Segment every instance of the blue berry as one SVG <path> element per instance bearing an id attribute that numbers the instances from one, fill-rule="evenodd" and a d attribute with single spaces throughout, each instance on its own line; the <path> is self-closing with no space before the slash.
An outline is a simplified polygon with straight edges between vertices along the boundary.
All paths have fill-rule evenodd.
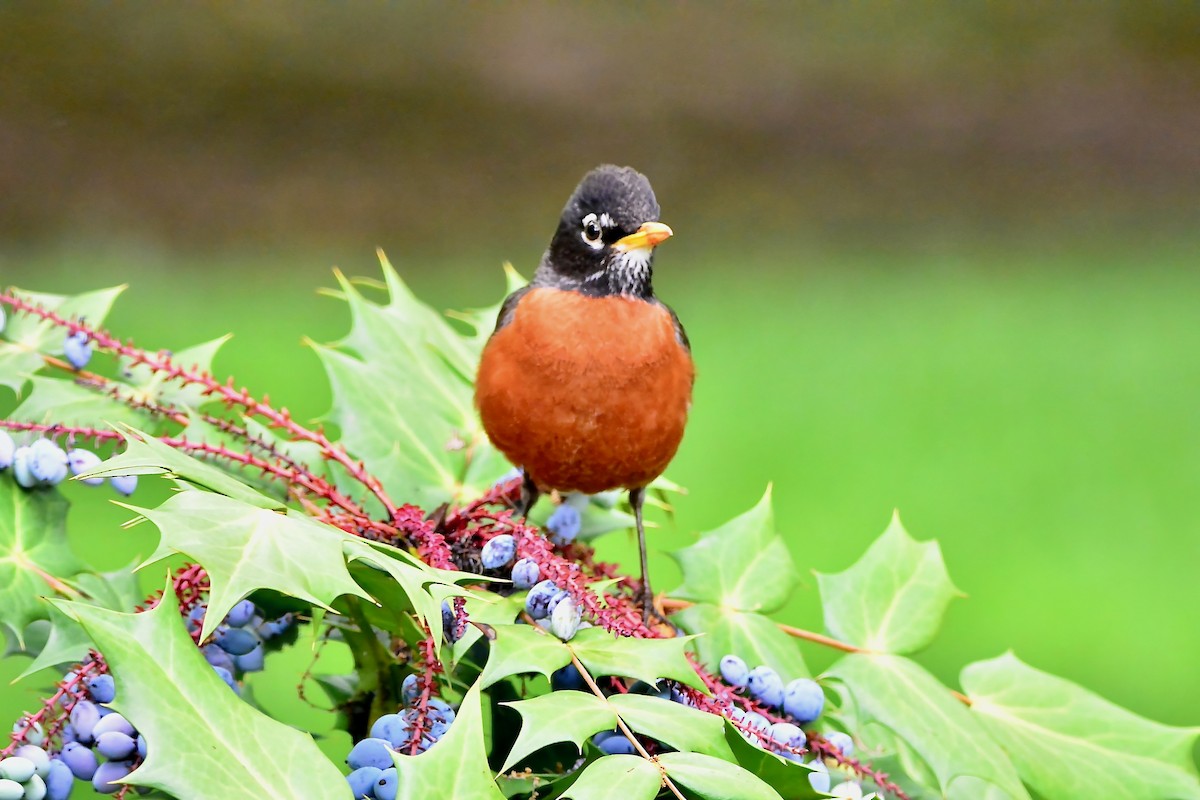
<path id="1" fill-rule="evenodd" d="M 429 709 L 429 716 L 434 719 L 439 719 L 449 723 L 455 719 L 456 713 L 450 705 L 440 698 L 433 697 L 429 699 L 428 703 Z"/>
<path id="2" fill-rule="evenodd" d="M 107 731 L 97 737 L 95 750 L 110 760 L 119 760 L 131 758 L 136 751 L 136 743 L 135 739 L 120 731 Z"/>
<path id="3" fill-rule="evenodd" d="M 0 304 L 0 334 L 5 330 L 7 320 L 7 316 L 3 306 Z"/>
<path id="4" fill-rule="evenodd" d="M 146 740 L 143 735 L 139 734 L 136 738 L 136 751 L 140 759 L 144 760 L 147 756 L 148 748 Z"/>
<path id="5" fill-rule="evenodd" d="M 346 762 L 353 770 L 366 766 L 374 766 L 382 770 L 394 765 L 391 745 L 388 740 L 381 738 L 366 738 L 356 744 L 347 757 Z"/>
<path id="6" fill-rule="evenodd" d="M 405 705 L 410 706 L 415 703 L 421 693 L 421 681 L 419 676 L 415 674 L 410 674 L 403 679 L 401 687 L 401 694 L 402 700 Z"/>
<path id="7" fill-rule="evenodd" d="M 261 639 L 266 641 L 281 635 L 291 628 L 295 621 L 295 616 L 290 611 L 277 619 L 264 621 L 255 628 Z"/>
<path id="8" fill-rule="evenodd" d="M 239 655 L 234 658 L 234 662 L 237 669 L 243 673 L 262 671 L 264 667 L 265 659 L 264 647 L 260 644 L 247 653 Z"/>
<path id="9" fill-rule="evenodd" d="M 19 783 L 10 779 L 4 778 L 0 778 L 0 800 L 21 800 L 24 796 L 24 787 Z"/>
<path id="10" fill-rule="evenodd" d="M 633 755 L 637 753 L 631 741 L 623 735 L 612 735 L 599 742 L 597 746 L 603 752 L 610 755 Z"/>
<path id="11" fill-rule="evenodd" d="M 136 489 L 138 480 L 137 475 L 126 475 L 122 476 L 112 476 L 110 480 L 112 487 L 120 494 L 126 496 L 131 496 Z"/>
<path id="12" fill-rule="evenodd" d="M 103 716 L 93 729 L 93 736 L 98 740 L 101 735 L 108 732 L 120 732 L 132 737 L 136 735 L 136 732 L 132 725 L 120 713 L 114 712 L 107 715 Z"/>
<path id="13" fill-rule="evenodd" d="M 6 430 L 0 429 L 0 472 L 12 465 L 14 455 L 16 448 L 15 443 L 11 436 Z"/>
<path id="14" fill-rule="evenodd" d="M 232 672 L 234 668 L 234 664 L 233 657 L 227 652 L 214 643 L 210 643 L 202 647 L 201 651 L 205 658 L 212 667 L 220 667 Z"/>
<path id="15" fill-rule="evenodd" d="M 48 774 L 49 766 L 49 755 L 42 747 L 31 744 L 24 744 L 13 751 L 12 755 L 24 758 L 33 763 L 35 768 L 35 773 L 43 778 Z"/>
<path id="16" fill-rule="evenodd" d="M 24 800 L 45 800 L 47 789 L 44 779 L 41 775 L 34 774 L 31 779 L 24 784 Z"/>
<path id="17" fill-rule="evenodd" d="M 511 562 L 516 555 L 516 543 L 514 537 L 509 534 L 501 534 L 490 539 L 483 547 L 481 551 L 481 563 L 485 569 L 498 569 Z"/>
<path id="18" fill-rule="evenodd" d="M 241 628 L 247 625 L 253 617 L 256 611 L 254 603 L 247 599 L 243 599 L 232 608 L 226 616 L 224 623 L 233 628 Z"/>
<path id="19" fill-rule="evenodd" d="M 30 445 L 28 454 L 26 458 L 30 475 L 41 485 L 50 486 L 55 485 L 62 481 L 68 474 L 68 461 L 66 453 L 53 442 L 45 438 L 37 440 Z"/>
<path id="20" fill-rule="evenodd" d="M 26 758 L 15 756 L 11 756 L 0 760 L 0 778 L 4 778 L 21 783 L 25 783 L 35 774 L 36 768 L 33 762 Z"/>
<path id="21" fill-rule="evenodd" d="M 79 331 L 67 335 L 64 341 L 64 352 L 68 361 L 77 370 L 83 369 L 90 360 L 92 352 L 88 336 L 84 331 Z"/>
<path id="22" fill-rule="evenodd" d="M 852 755 L 854 751 L 854 743 L 852 739 L 848 734 L 838 731 L 829 731 L 822 734 L 831 746 L 842 752 L 843 755 L 848 757 Z"/>
<path id="23" fill-rule="evenodd" d="M 540 569 L 537 563 L 531 559 L 527 558 L 523 558 L 516 563 L 512 569 L 511 578 L 516 589 L 528 589 L 537 583 L 540 576 Z"/>
<path id="24" fill-rule="evenodd" d="M 84 700 L 79 700 L 73 707 L 70 713 L 70 720 L 75 732 L 78 741 L 90 745 L 94 739 L 93 731 L 100 718 L 99 709 L 94 703 Z"/>
<path id="25" fill-rule="evenodd" d="M 376 720 L 370 730 L 370 737 L 389 742 L 393 748 L 397 748 L 409 740 L 409 732 L 402 717 L 398 714 L 384 714 Z"/>
<path id="26" fill-rule="evenodd" d="M 581 674 L 577 668 L 572 662 L 562 668 L 553 672 L 551 676 L 551 685 L 553 690 L 583 690 L 585 683 Z"/>
<path id="27" fill-rule="evenodd" d="M 760 666 L 750 671 L 746 682 L 751 695 L 770 707 L 779 707 L 783 704 L 784 696 L 784 686 L 782 680 L 776 671 L 767 666 Z"/>
<path id="28" fill-rule="evenodd" d="M 89 678 L 85 681 L 89 693 L 93 701 L 99 703 L 111 703 L 115 697 L 115 687 L 113 677 L 109 674 L 101 674 Z"/>
<path id="29" fill-rule="evenodd" d="M 68 465 L 72 475 L 78 475 L 99 465 L 102 460 L 96 453 L 83 449 L 75 448 L 67 452 Z M 103 477 L 95 477 L 82 480 L 81 483 L 91 486 L 98 486 L 103 483 Z"/>
<path id="30" fill-rule="evenodd" d="M 546 579 L 533 586 L 526 599 L 525 606 L 527 612 L 535 620 L 549 616 L 551 603 L 561 591 L 552 580 Z"/>
<path id="31" fill-rule="evenodd" d="M 218 627 L 213 637 L 213 642 L 228 653 L 235 656 L 245 655 L 260 644 L 260 640 L 249 630 L 244 628 L 230 627 L 223 625 Z"/>
<path id="32" fill-rule="evenodd" d="M 224 667 L 214 665 L 213 668 L 218 675 L 227 685 L 231 690 L 240 695 L 240 691 L 231 671 Z"/>
<path id="33" fill-rule="evenodd" d="M 827 768 L 823 762 L 817 760 L 807 763 L 812 769 L 808 776 L 808 780 L 812 788 L 819 793 L 828 794 L 831 784 L 830 776 Z"/>
<path id="34" fill-rule="evenodd" d="M 124 778 L 132 771 L 132 763 L 125 761 L 110 761 L 100 764 L 92 778 L 93 789 L 102 794 L 113 794 L 120 790 L 124 784 L 114 783 Z"/>
<path id="35" fill-rule="evenodd" d="M 65 763 L 77 779 L 87 781 L 91 780 L 98 767 L 98 762 L 96 756 L 90 748 L 78 742 L 70 742 L 64 746 L 60 756 L 61 760 Z"/>
<path id="36" fill-rule="evenodd" d="M 379 779 L 376 783 L 374 789 L 374 796 L 379 800 L 396 800 L 398 792 L 398 774 L 395 765 L 383 770 Z"/>
<path id="37" fill-rule="evenodd" d="M 50 766 L 45 781 L 47 789 L 46 800 L 67 800 L 74 785 L 74 776 L 68 766 L 59 757 L 50 760 Z"/>
<path id="38" fill-rule="evenodd" d="M 579 510 L 572 505 L 564 503 L 559 505 L 547 520 L 546 527 L 551 533 L 551 540 L 557 544 L 564 545 L 573 541 L 579 534 L 582 522 Z"/>
<path id="39" fill-rule="evenodd" d="M 444 638 L 447 642 L 452 644 L 457 641 L 459 637 L 458 622 L 455 612 L 448 601 L 443 601 L 441 606 L 442 624 Z"/>
<path id="40" fill-rule="evenodd" d="M 29 466 L 29 460 L 30 448 L 27 446 L 16 447 L 13 455 L 12 468 L 15 481 L 22 487 L 27 489 L 31 489 L 38 485 L 38 480 L 31 474 Z"/>
<path id="41" fill-rule="evenodd" d="M 580 607 L 573 599 L 565 598 L 555 605 L 551 613 L 550 630 L 555 636 L 564 641 L 568 641 L 573 638 L 579 627 L 582 620 Z"/>
<path id="42" fill-rule="evenodd" d="M 351 772 L 346 778 L 355 799 L 375 797 L 374 787 L 381 777 L 383 770 L 375 767 L 362 767 Z"/>
<path id="43" fill-rule="evenodd" d="M 785 689 L 783 707 L 785 712 L 801 724 L 806 724 L 812 722 L 820 716 L 825 702 L 825 697 L 821 688 L 815 681 L 805 678 L 799 678 L 790 682 Z"/>
<path id="44" fill-rule="evenodd" d="M 731 654 L 723 657 L 720 661 L 719 667 L 722 678 L 731 685 L 737 687 L 746 687 L 749 673 L 748 666 L 744 660 L 736 655 Z"/>
<path id="45" fill-rule="evenodd" d="M 788 722 L 779 722 L 771 725 L 767 732 L 769 737 L 778 744 L 794 748 L 805 748 L 807 740 L 805 734 L 798 726 Z"/>

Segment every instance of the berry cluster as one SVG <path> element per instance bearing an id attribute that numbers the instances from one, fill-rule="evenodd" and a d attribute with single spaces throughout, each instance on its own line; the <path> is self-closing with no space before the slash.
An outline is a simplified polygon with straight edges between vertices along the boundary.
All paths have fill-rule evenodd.
<path id="1" fill-rule="evenodd" d="M 582 610 L 579 604 L 572 598 L 567 590 L 560 587 L 552 580 L 546 579 L 533 585 L 526 598 L 525 609 L 529 616 L 539 625 L 564 641 L 570 640 L 581 627 L 590 627 L 590 624 L 582 620 Z"/>
<path id="2" fill-rule="evenodd" d="M 750 669 L 742 658 L 731 654 L 720 659 L 719 671 L 725 682 L 748 695 L 767 707 L 787 715 L 792 721 L 771 722 L 762 714 L 737 707 L 729 714 L 731 719 L 763 734 L 763 745 L 784 758 L 806 764 L 815 771 L 808 777 L 815 791 L 831 792 L 831 776 L 825 764 L 819 757 L 807 762 L 798 751 L 808 749 L 808 738 L 800 726 L 810 724 L 820 717 L 824 708 L 825 696 L 819 684 L 809 678 L 797 678 L 786 684 L 775 670 L 765 665 Z M 831 749 L 838 751 L 845 757 L 852 755 L 854 747 L 852 738 L 839 730 L 820 734 Z M 861 787 L 852 780 L 833 787 L 836 797 L 861 797 Z"/>
<path id="3" fill-rule="evenodd" d="M 217 627 L 207 643 L 201 647 L 201 651 L 216 673 L 236 692 L 240 694 L 239 680 L 247 673 L 261 671 L 264 666 L 264 643 L 283 634 L 295 624 L 295 616 L 290 612 L 269 621 L 252 601 L 245 599 L 234 606 Z M 199 636 L 207 608 L 206 604 L 197 604 L 187 614 L 188 631 L 195 637 Z"/>
<path id="4" fill-rule="evenodd" d="M 14 480 L 25 489 L 55 486 L 63 481 L 68 474 L 77 475 L 89 470 L 101 463 L 101 458 L 93 452 L 80 448 L 75 448 L 65 451 L 51 440 L 46 438 L 38 438 L 28 445 L 17 446 L 10 434 L 4 430 L 0 430 L 0 472 L 12 466 Z M 125 496 L 131 495 L 137 487 L 137 475 L 112 476 L 111 483 L 116 491 Z M 80 481 L 90 486 L 98 486 L 104 482 L 103 478 L 96 477 Z"/>
<path id="5" fill-rule="evenodd" d="M 398 779 L 393 753 L 400 752 L 414 754 L 423 752 L 437 743 L 448 731 L 455 718 L 455 710 L 440 698 L 429 698 L 423 714 L 417 708 L 421 696 L 420 677 L 411 673 L 403 680 L 401 692 L 405 708 L 398 713 L 385 714 L 376 720 L 370 730 L 370 736 L 358 742 L 345 760 L 352 770 L 347 779 L 355 798 L 377 798 L 381 800 L 395 800 L 398 789 Z"/>

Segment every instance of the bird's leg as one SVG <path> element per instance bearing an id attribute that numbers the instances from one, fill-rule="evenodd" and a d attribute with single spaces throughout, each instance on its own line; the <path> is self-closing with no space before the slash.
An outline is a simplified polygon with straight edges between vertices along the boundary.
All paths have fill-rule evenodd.
<path id="1" fill-rule="evenodd" d="M 522 517 L 526 517 L 539 498 L 539 491 L 537 486 L 530 476 L 528 472 L 523 470 L 523 482 L 521 488 L 521 495 L 517 511 Z"/>
<path id="2" fill-rule="evenodd" d="M 657 615 L 654 609 L 654 598 L 649 578 L 648 567 L 648 558 L 643 520 L 643 503 L 646 490 L 642 487 L 629 490 L 629 499 L 634 512 L 639 546 L 642 580 L 643 623 L 649 625 L 651 618 Z"/>

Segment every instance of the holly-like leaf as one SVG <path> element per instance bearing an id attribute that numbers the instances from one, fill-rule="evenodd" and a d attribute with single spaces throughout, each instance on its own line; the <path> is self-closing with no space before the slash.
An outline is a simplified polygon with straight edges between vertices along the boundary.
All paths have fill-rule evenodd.
<path id="1" fill-rule="evenodd" d="M 913 661 L 894 655 L 849 654 L 835 663 L 828 674 L 841 682 L 850 695 L 861 720 L 877 722 L 895 732 L 924 760 L 938 781 L 938 788 L 949 798 L 979 798 L 985 785 L 990 796 L 1029 800 L 1029 796 L 1008 757 L 983 729 L 977 719 L 932 676 Z"/>
<path id="2" fill-rule="evenodd" d="M 626 755 L 610 755 L 598 759 L 589 764 L 562 797 L 574 800 L 652 800 L 658 796 L 661 785 L 661 773 L 653 764 L 640 756 Z"/>
<path id="3" fill-rule="evenodd" d="M 501 771 L 507 771 L 525 757 L 543 747 L 560 742 L 571 742 L 582 752 L 583 742 L 599 731 L 613 729 L 616 724 L 616 711 L 607 701 L 590 693 L 571 691 L 556 691 L 527 700 L 504 703 L 521 714 L 522 728 Z"/>
<path id="4" fill-rule="evenodd" d="M 138 614 L 124 614 L 79 603 L 57 601 L 58 607 L 81 623 L 107 661 L 116 685 L 115 707 L 145 736 L 149 744 L 147 760 L 129 777 L 131 782 L 158 789 L 184 800 L 214 800 L 235 797 L 302 797 L 317 800 L 348 800 L 350 793 L 338 769 L 323 755 L 309 735 L 265 716 L 237 697 L 207 663 L 181 623 L 176 599 L 168 582 L 163 600 L 152 610 Z"/>
<path id="5" fill-rule="evenodd" d="M 658 697 L 631 693 L 613 695 L 608 698 L 611 705 L 632 730 L 657 740 L 674 749 L 684 752 L 698 752 L 733 762 L 734 756 L 724 738 L 724 723 L 721 717 Z"/>
<path id="6" fill-rule="evenodd" d="M 126 425 L 120 427 L 127 446 L 123 452 L 78 475 L 80 480 L 92 477 L 110 477 L 118 475 L 136 475 L 161 474 L 259 508 L 276 510 L 284 508 L 281 503 L 256 491 L 227 472 L 169 446 L 148 434 Z"/>
<path id="7" fill-rule="evenodd" d="M 567 644 L 570 648 L 593 675 L 626 676 L 652 684 L 663 678 L 672 679 L 703 690 L 704 685 L 687 659 L 685 652 L 691 637 L 678 637 L 670 639 L 640 639 L 616 637 L 601 628 L 595 627 L 582 630 Z"/>
<path id="8" fill-rule="evenodd" d="M 83 659 L 91 645 L 91 640 L 78 623 L 53 606 L 48 606 L 48 618 L 52 626 L 47 640 L 32 662 L 17 679 L 22 679 L 47 667 L 77 662 Z M 71 585 L 85 595 L 89 604 L 114 610 L 126 610 L 137 605 L 143 597 L 136 575 L 130 570 L 107 573 L 81 573 L 71 581 Z"/>
<path id="9" fill-rule="evenodd" d="M 66 329 L 31 315 L 13 312 L 6 306 L 8 320 L 0 340 L 0 384 L 19 392 L 26 379 L 43 366 L 43 354 L 62 355 L 66 334 Z M 13 290 L 16 296 L 59 314 L 68 319 L 85 319 L 91 326 L 99 326 L 110 310 L 113 303 L 125 287 L 120 286 L 69 296 Z"/>
<path id="10" fill-rule="evenodd" d="M 570 652 L 566 644 L 554 637 L 544 634 L 530 625 L 494 625 L 495 637 L 490 643 L 490 651 L 487 663 L 480 679 L 482 688 L 487 688 L 503 678 L 516 674 L 536 672 L 545 675 L 548 680 L 553 672 L 571 662 Z"/>
<path id="11" fill-rule="evenodd" d="M 809 676 L 809 671 L 796 641 L 780 630 L 770 618 L 753 612 L 740 612 L 706 603 L 699 603 L 672 615 L 672 621 L 685 631 L 696 636 L 692 643 L 701 662 L 715 668 L 722 657 L 731 653 L 741 656 L 750 666 L 767 665 L 789 679 Z"/>
<path id="12" fill-rule="evenodd" d="M 68 503 L 56 490 L 48 489 L 23 490 L 7 473 L 0 473 L 0 624 L 8 629 L 8 637 L 24 647 L 24 629 L 31 621 L 47 618 L 47 609 L 39 598 L 53 594 L 53 581 L 69 579 L 84 568 L 69 548 L 65 525 Z"/>
<path id="13" fill-rule="evenodd" d="M 768 784 L 752 773 L 733 763 L 699 753 L 674 752 L 658 756 L 659 763 L 665 768 L 671 780 L 690 790 L 706 800 L 782 800 L 777 792 Z"/>
<path id="14" fill-rule="evenodd" d="M 399 780 L 397 797 L 406 798 L 429 798 L 444 797 L 459 800 L 503 800 L 504 796 L 496 784 L 488 763 L 484 742 L 480 695 L 480 687 L 476 683 L 465 695 L 453 723 L 445 736 L 425 752 L 415 756 L 393 754 Z"/>
<path id="15" fill-rule="evenodd" d="M 352 332 L 335 346 L 313 345 L 330 378 L 335 403 L 329 417 L 342 430 L 341 444 L 365 462 L 372 473 L 378 476 L 391 496 L 429 507 L 485 489 L 487 480 L 502 471 L 503 460 L 489 444 L 474 409 L 471 383 L 477 354 L 445 319 L 416 299 L 380 253 L 390 301 L 385 306 L 370 302 L 347 280 L 338 275 L 342 294 L 352 313 Z"/>
<path id="16" fill-rule="evenodd" d="M 1191 753 L 1200 728 L 1179 728 L 1160 724 L 1136 715 L 1068 681 L 1030 667 L 1011 654 L 969 665 L 962 672 L 962 686 L 972 701 L 970 711 L 1011 756 L 1024 780 L 1042 796 L 1065 800 L 1081 800 L 1102 797 L 1108 800 L 1132 800 L 1149 797 L 1200 798 L 1200 785 Z"/>
<path id="17" fill-rule="evenodd" d="M 795 565 L 785 544 L 775 531 L 769 489 L 755 507 L 714 530 L 703 534 L 697 543 L 672 554 L 682 570 L 684 583 L 670 595 L 681 599 L 710 603 L 728 609 L 769 612 L 778 609 L 787 599 L 797 579 Z"/>
<path id="18" fill-rule="evenodd" d="M 935 636 L 950 600 L 961 594 L 950 580 L 937 541 L 918 543 L 903 528 L 897 515 L 886 530 L 871 546 L 860 560 L 843 572 L 834 574 L 817 574 L 827 630 L 835 637 L 873 652 L 884 653 L 911 653 L 928 645 Z"/>
<path id="19" fill-rule="evenodd" d="M 125 423 L 133 425 L 145 425 L 154 423 L 148 412 L 133 408 L 100 391 L 57 377 L 34 376 L 30 379 L 31 389 L 26 398 L 11 414 L 11 419 L 44 424 L 73 425 L 87 427 L 105 427 L 109 424 Z"/>
<path id="20" fill-rule="evenodd" d="M 206 402 L 212 402 L 214 398 L 205 395 L 203 387 L 195 384 L 183 384 L 176 380 L 167 379 L 160 373 L 143 364 L 127 366 L 127 380 L 129 395 L 137 399 L 175 407 L 196 409 Z M 232 336 L 228 335 L 173 352 L 172 359 L 174 363 L 195 373 L 211 373 L 213 360 L 219 350 Z"/>
<path id="21" fill-rule="evenodd" d="M 328 608 L 332 601 L 344 594 L 371 599 L 350 577 L 343 554 L 343 545 L 353 539 L 346 533 L 295 512 L 282 513 L 254 506 L 219 494 L 200 491 L 186 491 L 173 496 L 155 510 L 126 506 L 155 524 L 162 536 L 156 552 L 143 563 L 143 567 L 178 552 L 205 566 L 212 584 L 201 638 L 207 637 L 232 607 L 256 589 L 270 589 Z"/>

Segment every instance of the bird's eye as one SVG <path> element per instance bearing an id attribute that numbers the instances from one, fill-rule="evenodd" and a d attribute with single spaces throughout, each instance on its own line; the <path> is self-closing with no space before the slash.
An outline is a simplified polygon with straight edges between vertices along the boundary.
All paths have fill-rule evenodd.
<path id="1" fill-rule="evenodd" d="M 601 246 L 603 231 L 598 216 L 593 213 L 583 218 L 582 223 L 582 235 L 584 242 L 596 249 Z"/>

